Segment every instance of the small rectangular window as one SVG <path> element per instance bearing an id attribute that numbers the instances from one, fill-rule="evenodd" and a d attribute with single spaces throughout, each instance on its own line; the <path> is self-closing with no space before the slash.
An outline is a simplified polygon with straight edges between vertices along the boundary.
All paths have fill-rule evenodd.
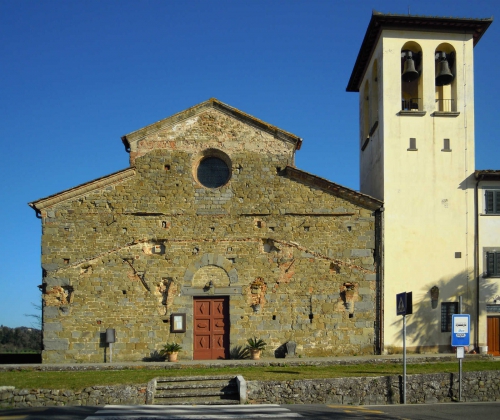
<path id="1" fill-rule="evenodd" d="M 445 138 L 444 140 L 443 138 L 443 147 L 442 151 L 450 152 L 451 151 L 450 144 L 450 140 L 449 138 Z"/>
<path id="2" fill-rule="evenodd" d="M 500 252 L 487 252 L 486 255 L 486 277 L 500 277 Z"/>
<path id="3" fill-rule="evenodd" d="M 488 214 L 500 214 L 500 190 L 486 190 L 485 193 L 485 213 Z"/>
<path id="4" fill-rule="evenodd" d="M 409 148 L 407 150 L 411 151 L 415 151 L 419 149 L 416 148 L 416 138 L 410 138 L 409 141 Z"/>
<path id="5" fill-rule="evenodd" d="M 451 332 L 452 328 L 452 315 L 458 313 L 458 302 L 442 302 L 441 307 L 441 332 Z"/>

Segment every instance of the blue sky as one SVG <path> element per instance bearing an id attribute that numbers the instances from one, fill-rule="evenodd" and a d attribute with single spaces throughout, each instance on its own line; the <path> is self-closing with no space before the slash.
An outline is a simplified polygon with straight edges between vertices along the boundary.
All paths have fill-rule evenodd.
<path id="1" fill-rule="evenodd" d="M 1 228 L 0 324 L 12 327 L 32 324 L 24 314 L 35 312 L 31 304 L 41 302 L 37 286 L 41 283 L 40 250 L 41 223 L 26 203 L 128 167 L 128 156 L 121 142 L 121 136 L 213 97 L 303 138 L 303 147 L 297 154 L 296 164 L 301 169 L 354 189 L 359 189 L 358 162 L 358 95 L 345 90 L 373 9 L 386 13 L 425 15 L 485 18 L 500 15 L 500 1 L 441 0 L 437 1 L 341 0 L 232 0 L 139 1 L 119 0 L 51 1 L 0 0 L 0 110 L 2 223 Z M 499 116 L 500 78 L 496 73 L 500 67 L 500 23 L 495 20 L 475 50 L 476 169 L 500 169 L 499 150 L 496 126 Z"/>

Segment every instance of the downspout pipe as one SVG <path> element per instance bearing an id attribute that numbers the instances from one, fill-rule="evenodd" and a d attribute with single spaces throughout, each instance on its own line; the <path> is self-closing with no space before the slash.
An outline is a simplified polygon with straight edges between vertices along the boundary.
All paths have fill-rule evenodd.
<path id="1" fill-rule="evenodd" d="M 482 173 L 476 180 L 475 189 L 474 201 L 475 213 L 475 235 L 474 248 L 475 254 L 474 273 L 476 280 L 476 321 L 477 323 L 475 331 L 475 340 L 478 354 L 480 349 L 479 342 L 480 308 L 480 289 L 479 266 L 480 251 L 479 248 L 479 206 L 478 189 L 479 183 L 483 180 L 484 176 Z"/>
<path id="2" fill-rule="evenodd" d="M 384 261 L 385 257 L 384 252 L 384 212 L 385 208 L 383 206 L 378 210 L 379 224 L 379 231 L 376 235 L 378 241 L 379 253 L 378 260 L 379 258 L 378 276 L 379 302 L 379 353 L 383 355 L 385 350 L 384 345 L 384 276 Z"/>

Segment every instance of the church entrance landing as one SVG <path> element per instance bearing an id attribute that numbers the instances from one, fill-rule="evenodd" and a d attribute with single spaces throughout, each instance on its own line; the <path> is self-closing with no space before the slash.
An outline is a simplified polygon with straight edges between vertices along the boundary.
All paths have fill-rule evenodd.
<path id="1" fill-rule="evenodd" d="M 193 297 L 194 315 L 194 349 L 193 360 L 225 359 L 229 358 L 229 297 Z"/>

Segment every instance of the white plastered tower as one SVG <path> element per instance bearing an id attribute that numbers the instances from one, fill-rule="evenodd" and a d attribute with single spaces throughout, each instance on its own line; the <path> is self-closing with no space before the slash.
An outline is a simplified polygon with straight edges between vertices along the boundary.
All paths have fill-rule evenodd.
<path id="1" fill-rule="evenodd" d="M 386 352 L 402 347 L 402 317 L 396 315 L 396 293 L 413 292 L 413 314 L 407 316 L 407 348 L 419 351 L 450 351 L 450 316 L 457 308 L 460 296 L 463 303 L 462 312 L 471 314 L 471 346 L 482 346 L 476 326 L 477 314 L 477 280 L 474 275 L 474 184 L 474 80 L 473 49 L 490 24 L 492 19 L 463 19 L 381 14 L 374 11 L 346 91 L 359 92 L 360 128 L 360 191 L 384 201 L 383 232 L 383 264 L 380 269 L 383 286 L 380 309 L 383 326 L 381 334 L 381 348 Z"/>

